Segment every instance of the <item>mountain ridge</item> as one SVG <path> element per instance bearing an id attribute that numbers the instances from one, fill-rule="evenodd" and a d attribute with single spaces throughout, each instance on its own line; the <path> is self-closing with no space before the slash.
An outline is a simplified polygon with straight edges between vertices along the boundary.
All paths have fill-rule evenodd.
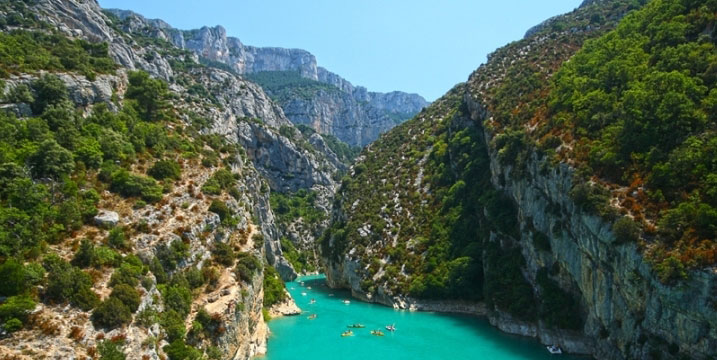
<path id="1" fill-rule="evenodd" d="M 132 32 L 148 32 L 151 36 L 169 41 L 181 49 L 189 49 L 203 58 L 226 65 L 238 74 L 245 75 L 266 72 L 296 72 L 305 78 L 334 86 L 343 93 L 338 99 L 327 94 L 322 93 L 299 104 L 295 102 L 288 104 L 279 102 L 294 123 L 309 125 L 319 132 L 336 136 L 341 140 L 355 146 L 363 146 L 374 140 L 378 135 L 394 126 L 397 121 L 403 121 L 411 117 L 429 103 L 418 94 L 393 91 L 388 93 L 372 92 L 362 86 L 356 86 L 339 75 L 319 66 L 314 55 L 305 50 L 293 48 L 267 47 L 250 46 L 243 44 L 239 38 L 228 36 L 224 27 L 219 25 L 213 27 L 205 26 L 198 29 L 188 30 L 175 29 L 161 19 L 148 19 L 130 10 L 105 9 L 124 22 L 125 30 Z M 290 110 L 284 106 L 292 106 Z"/>

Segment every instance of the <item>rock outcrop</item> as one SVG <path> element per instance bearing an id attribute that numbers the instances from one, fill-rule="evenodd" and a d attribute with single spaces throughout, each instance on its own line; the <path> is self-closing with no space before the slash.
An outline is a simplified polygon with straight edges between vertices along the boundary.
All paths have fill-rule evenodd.
<path id="1" fill-rule="evenodd" d="M 112 227 L 116 226 L 119 222 L 119 214 L 113 211 L 104 210 L 100 210 L 98 214 L 93 218 L 94 222 L 99 226 L 104 227 Z"/>

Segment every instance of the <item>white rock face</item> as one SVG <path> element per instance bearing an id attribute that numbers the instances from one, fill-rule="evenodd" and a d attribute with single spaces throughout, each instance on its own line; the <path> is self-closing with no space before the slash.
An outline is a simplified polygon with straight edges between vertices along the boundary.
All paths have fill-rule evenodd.
<path id="1" fill-rule="evenodd" d="M 99 226 L 104 227 L 112 227 L 116 226 L 119 222 L 120 218 L 118 213 L 113 211 L 105 210 L 100 210 L 98 214 L 93 219 L 95 223 Z"/>
<path id="2" fill-rule="evenodd" d="M 168 41 L 180 48 L 190 50 L 200 57 L 224 64 L 240 74 L 248 74 L 269 71 L 290 71 L 299 73 L 302 77 L 334 86 L 332 90 L 321 90 L 309 97 L 299 95 L 279 100 L 279 104 L 288 118 L 295 124 L 304 124 L 323 134 L 330 134 L 351 145 L 364 146 L 377 139 L 379 135 L 387 131 L 402 121 L 411 117 L 429 104 L 422 96 L 396 91 L 388 93 L 370 92 L 365 87 L 355 86 L 338 75 L 318 66 L 315 56 L 305 50 L 248 46 L 243 44 L 239 39 L 227 36 L 226 31 L 222 26 L 204 27 L 194 30 L 184 31 L 172 28 L 162 20 L 145 18 L 131 11 L 112 9 L 107 10 L 124 21 L 124 31 L 137 32 L 153 37 Z"/>
<path id="3" fill-rule="evenodd" d="M 284 292 L 286 296 L 287 296 L 285 300 L 279 303 L 273 305 L 269 310 L 269 315 L 273 318 L 284 316 L 292 316 L 301 314 L 302 310 L 298 307 L 294 300 L 285 288 Z"/>

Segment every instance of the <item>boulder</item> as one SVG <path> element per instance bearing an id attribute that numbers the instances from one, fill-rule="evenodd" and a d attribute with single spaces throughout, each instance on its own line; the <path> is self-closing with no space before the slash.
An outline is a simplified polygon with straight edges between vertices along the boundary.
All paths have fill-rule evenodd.
<path id="1" fill-rule="evenodd" d="M 103 227 L 112 227 L 116 226 L 119 222 L 119 214 L 113 211 L 105 210 L 100 210 L 98 214 L 94 217 L 94 221 L 96 225 Z"/>

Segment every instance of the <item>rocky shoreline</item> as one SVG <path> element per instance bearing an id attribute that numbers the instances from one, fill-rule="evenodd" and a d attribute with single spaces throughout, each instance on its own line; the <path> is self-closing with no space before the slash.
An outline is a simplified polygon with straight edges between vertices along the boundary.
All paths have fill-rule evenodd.
<path id="1" fill-rule="evenodd" d="M 276 318 L 284 316 L 293 316 L 301 314 L 302 310 L 298 306 L 287 290 L 285 289 L 284 291 L 287 297 L 284 301 L 273 305 L 268 309 L 269 316 L 272 318 Z"/>

